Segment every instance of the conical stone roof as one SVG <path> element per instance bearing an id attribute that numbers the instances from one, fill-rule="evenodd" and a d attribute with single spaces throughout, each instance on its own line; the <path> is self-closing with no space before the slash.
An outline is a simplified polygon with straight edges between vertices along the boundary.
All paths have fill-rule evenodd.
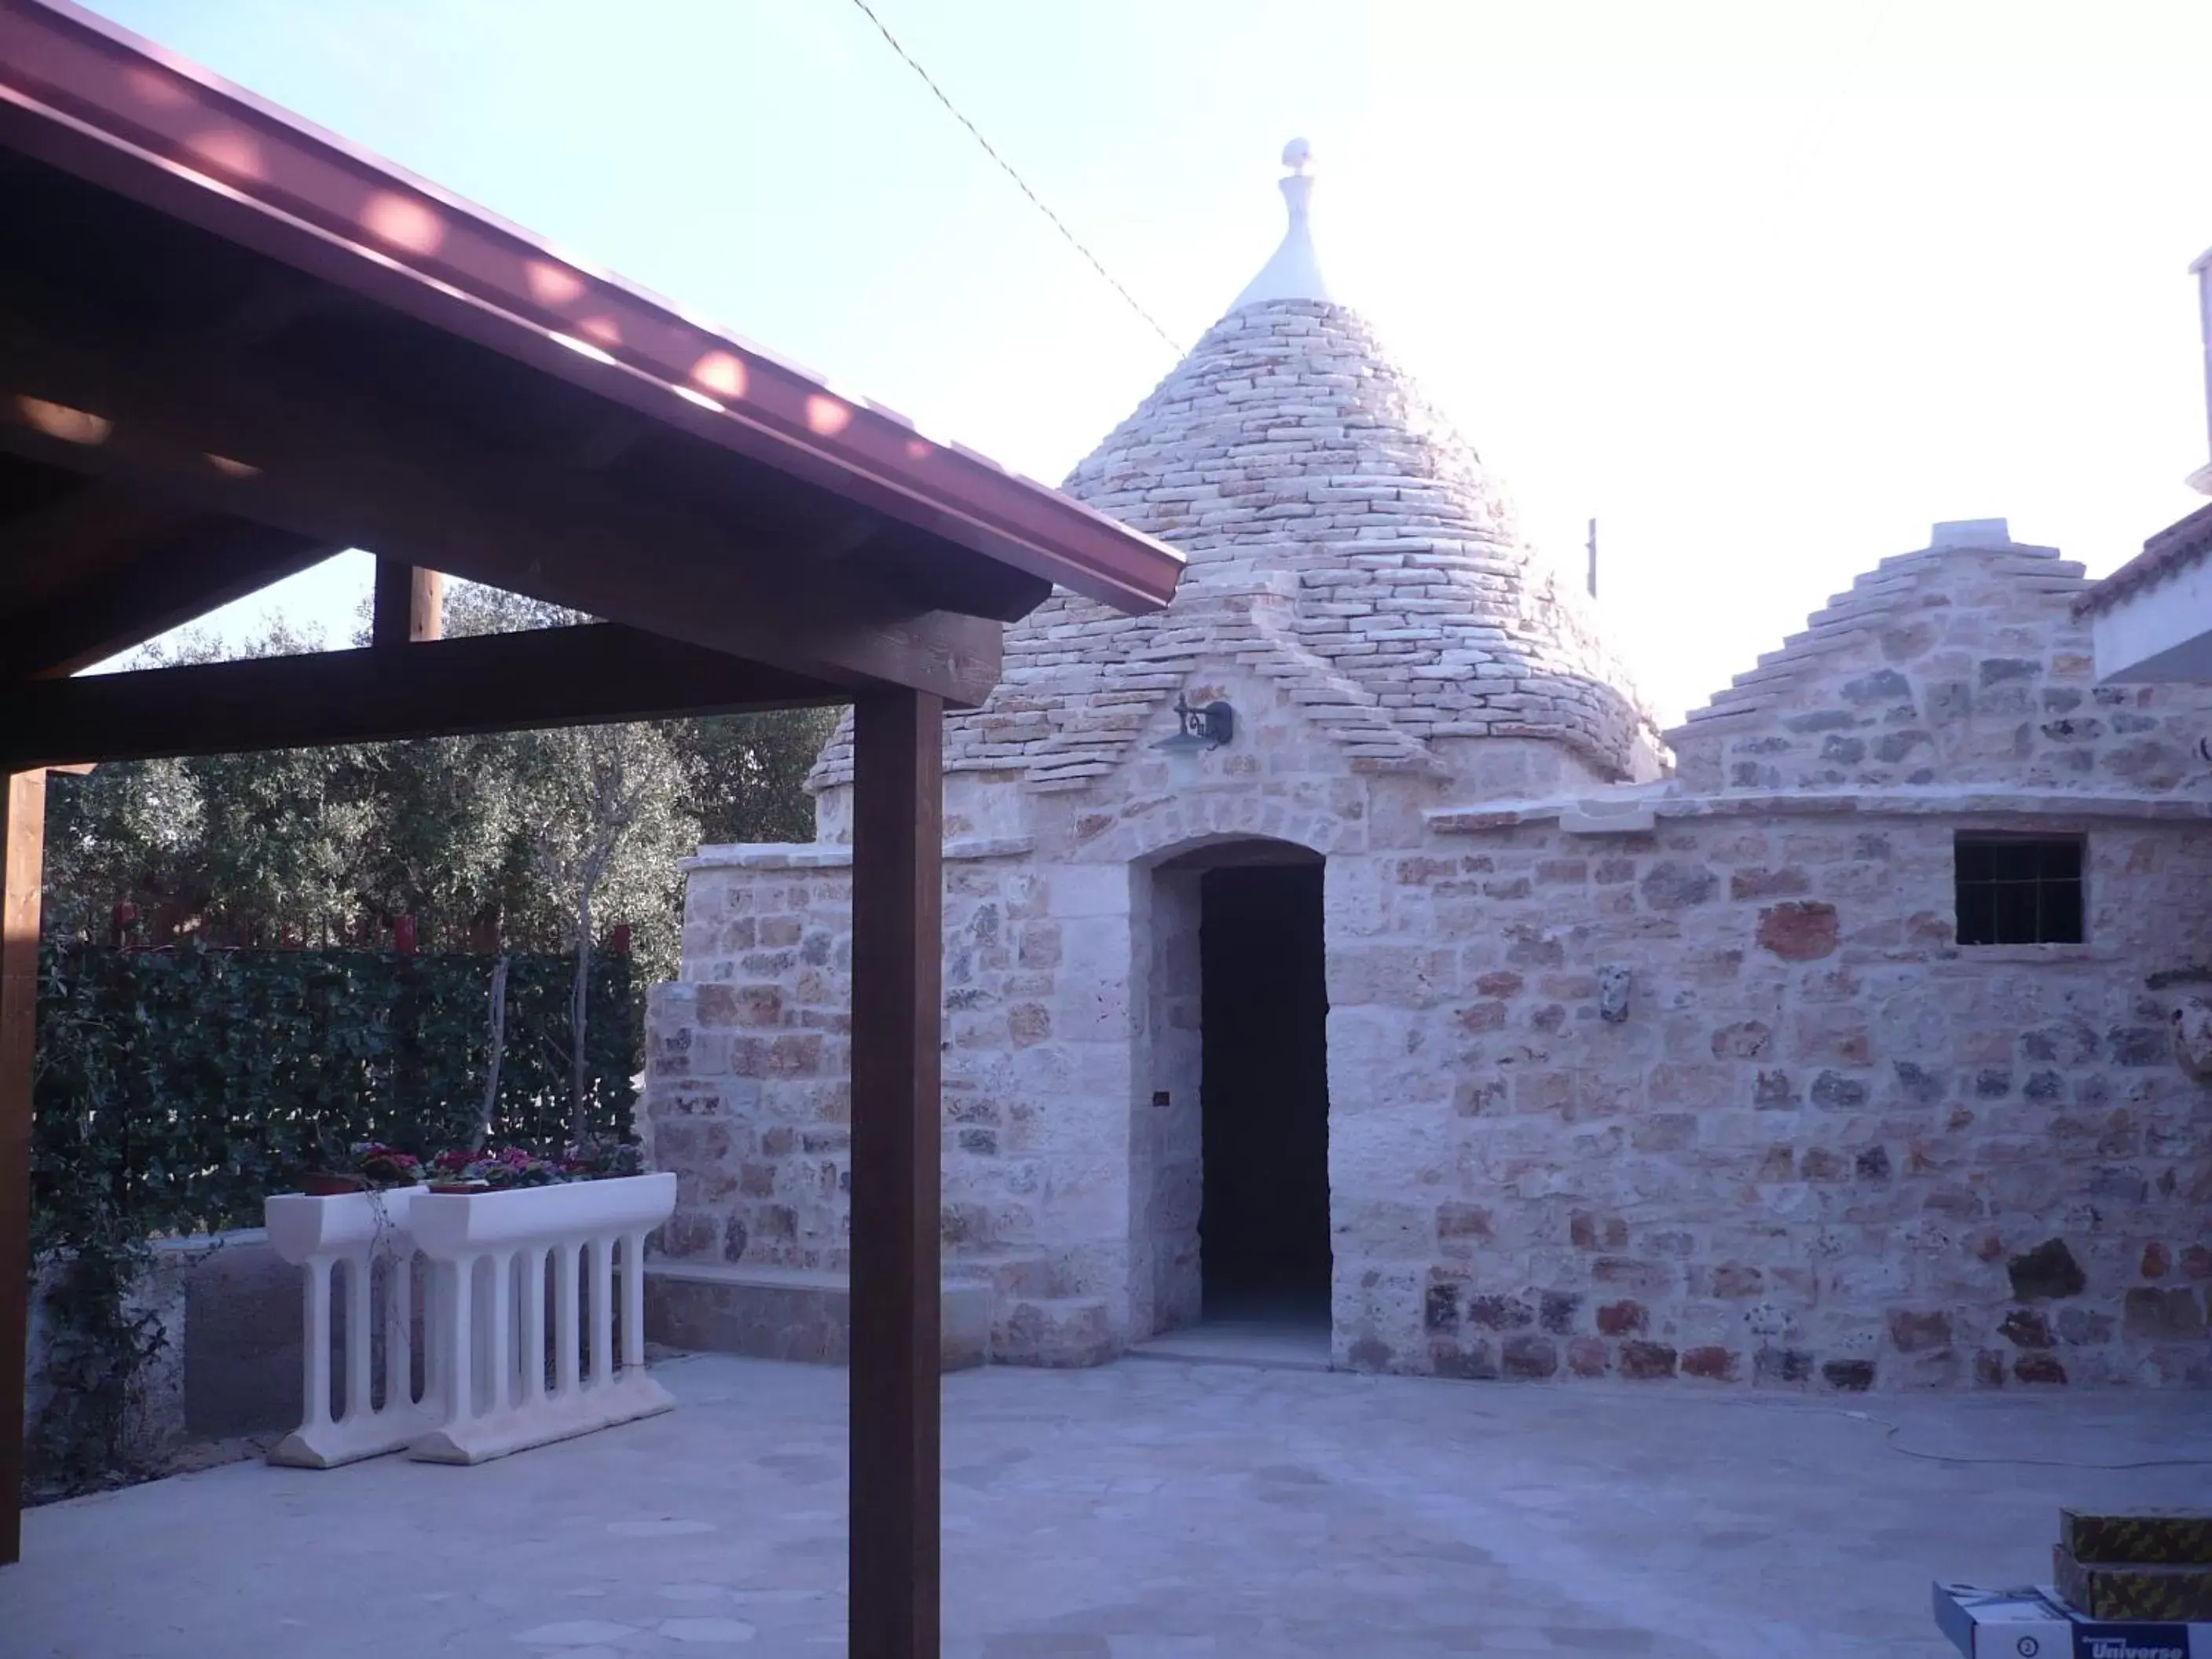
<path id="1" fill-rule="evenodd" d="M 1284 185 L 1292 210 L 1290 234 L 1243 299 L 1068 477 L 1063 487 L 1086 504 L 1178 547 L 1191 562 L 1176 599 L 1165 611 L 1133 618 L 1062 592 L 1006 631 L 1003 682 L 983 708 L 948 720 L 947 769 L 1017 771 L 1036 788 L 1073 788 L 1113 770 L 1198 665 L 1231 660 L 1279 681 L 1363 769 L 1430 769 L 1439 737 L 1548 738 L 1569 746 L 1606 777 L 1626 777 L 1656 746 L 1654 726 L 1600 635 L 1586 597 L 1522 543 L 1507 502 L 1474 452 L 1437 413 L 1357 313 L 1328 297 L 1308 238 L 1303 154 Z M 849 749 L 842 729 L 815 771 L 817 788 L 849 779 Z"/>

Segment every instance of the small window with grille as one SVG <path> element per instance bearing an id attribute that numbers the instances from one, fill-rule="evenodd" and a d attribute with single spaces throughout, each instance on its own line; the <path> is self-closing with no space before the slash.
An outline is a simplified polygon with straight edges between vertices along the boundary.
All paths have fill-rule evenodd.
<path id="1" fill-rule="evenodd" d="M 2083 878 L 2085 840 L 2082 836 L 1981 836 L 1960 834 L 1954 849 L 1958 944 L 1963 945 L 2081 943 L 2084 940 Z"/>

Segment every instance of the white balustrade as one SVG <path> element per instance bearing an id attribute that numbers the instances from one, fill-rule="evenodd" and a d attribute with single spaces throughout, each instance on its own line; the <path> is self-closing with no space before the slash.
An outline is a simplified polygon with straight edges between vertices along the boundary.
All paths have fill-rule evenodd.
<path id="1" fill-rule="evenodd" d="M 409 1220 L 416 1245 L 435 1266 L 431 1347 L 441 1383 L 436 1424 L 413 1438 L 409 1455 L 423 1461 L 472 1463 L 670 1409 L 675 1402 L 645 1369 L 643 1328 L 644 1240 L 674 1209 L 676 1177 L 662 1173 L 471 1194 L 420 1192 L 412 1203 Z M 623 1308 L 616 1318 L 617 1278 Z"/>
<path id="2" fill-rule="evenodd" d="M 403 1449 L 434 1425 L 443 1413 L 435 1403 L 438 1365 L 427 1354 L 425 1401 L 414 1400 L 411 1288 L 416 1246 L 410 1228 L 411 1208 L 422 1188 L 403 1188 L 324 1197 L 288 1194 L 268 1198 L 264 1211 L 270 1244 L 281 1258 L 304 1268 L 303 1422 L 268 1455 L 272 1463 L 324 1468 Z M 377 1300 L 382 1303 L 384 1384 L 380 1403 L 375 1396 L 373 1366 Z M 333 1334 L 342 1334 L 345 1367 L 340 1408 L 333 1413 Z M 342 1268 L 344 1300 L 335 1302 L 333 1279 Z"/>

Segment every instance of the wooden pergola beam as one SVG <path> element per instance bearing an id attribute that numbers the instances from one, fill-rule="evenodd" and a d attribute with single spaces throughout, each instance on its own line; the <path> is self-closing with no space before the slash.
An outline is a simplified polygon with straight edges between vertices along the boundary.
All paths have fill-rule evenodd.
<path id="1" fill-rule="evenodd" d="M 850 689 L 896 684 L 972 707 L 989 695 L 1000 669 L 1000 624 L 982 617 L 933 610 L 802 545 L 770 549 L 749 542 L 715 514 L 622 488 L 605 475 L 531 459 L 377 405 L 346 385 L 83 317 L 49 295 L 10 292 L 0 309 L 0 447 L 43 463 L 112 478 L 336 544 L 368 547 L 384 557 L 540 596 L 573 608 Z"/>
<path id="2" fill-rule="evenodd" d="M 942 1004 L 941 704 L 933 696 L 881 692 L 855 703 L 851 1082 L 852 1153 L 848 1653 L 855 1659 L 934 1659 L 939 1650 L 941 1100 L 939 1020 Z"/>
<path id="3" fill-rule="evenodd" d="M 98 583 L 66 591 L 43 605 L 0 619 L 0 667 L 11 676 L 60 676 L 76 672 L 322 561 L 338 549 L 286 531 L 223 516 L 185 514 L 181 528 L 166 538 L 153 542 Z"/>
<path id="4" fill-rule="evenodd" d="M 94 480 L 80 479 L 66 493 L 33 509 L 13 515 L 0 526 L 0 612 L 27 609 L 45 603 L 68 586 L 68 567 L 79 564 L 88 551 L 95 556 L 146 544 L 180 530 L 197 515 L 191 511 Z"/>
<path id="5" fill-rule="evenodd" d="M 0 687 L 0 767 L 30 767 L 404 739 L 815 704 L 837 699 L 835 690 L 778 670 L 611 624 L 587 625 L 428 642 L 398 650 L 360 649 L 34 681 Z"/>
<path id="6" fill-rule="evenodd" d="M 21 1558 L 20 1494 L 25 1454 L 22 1421 L 27 1336 L 29 1248 L 29 1185 L 44 823 L 45 775 L 35 770 L 0 775 L 0 1565 Z"/>
<path id="7" fill-rule="evenodd" d="M 443 635 L 443 577 L 440 573 L 409 565 L 402 561 L 380 557 L 375 561 L 371 632 L 371 646 L 380 648 L 438 640 Z"/>

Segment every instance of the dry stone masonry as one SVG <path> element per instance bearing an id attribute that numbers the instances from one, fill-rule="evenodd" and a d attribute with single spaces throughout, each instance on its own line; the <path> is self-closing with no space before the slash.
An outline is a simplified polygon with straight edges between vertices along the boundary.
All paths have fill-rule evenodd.
<path id="1" fill-rule="evenodd" d="M 988 1291 L 994 1361 L 1091 1364 L 1203 1314 L 1205 1018 L 1200 977 L 1205 866 L 1298 856 L 1322 863 L 1331 1350 L 1341 1367 L 1557 1382 L 1602 1376 L 1802 1390 L 2212 1384 L 2212 700 L 2191 688 L 2097 685 L 2073 565 L 1987 521 L 1938 526 L 1928 549 L 1885 561 L 1663 741 L 1605 642 L 1591 608 L 1522 542 L 1495 483 L 1351 312 L 1279 253 L 1261 296 L 1235 308 L 1069 478 L 1072 491 L 1190 556 L 1183 592 L 1164 614 L 1129 620 L 1063 595 L 1010 629 L 1001 689 L 947 734 L 943 1236 L 951 1280 Z M 727 1305 L 845 1269 L 849 1219 L 849 754 L 841 734 L 817 766 L 819 842 L 702 850 L 690 866 L 683 981 L 653 994 L 645 1130 L 680 1189 L 660 1254 Z M 1960 943 L 1959 836 L 2078 837 L 2084 897 L 2078 941 Z M 1231 742 L 1177 755 L 1176 700 L 1235 709 Z"/>

